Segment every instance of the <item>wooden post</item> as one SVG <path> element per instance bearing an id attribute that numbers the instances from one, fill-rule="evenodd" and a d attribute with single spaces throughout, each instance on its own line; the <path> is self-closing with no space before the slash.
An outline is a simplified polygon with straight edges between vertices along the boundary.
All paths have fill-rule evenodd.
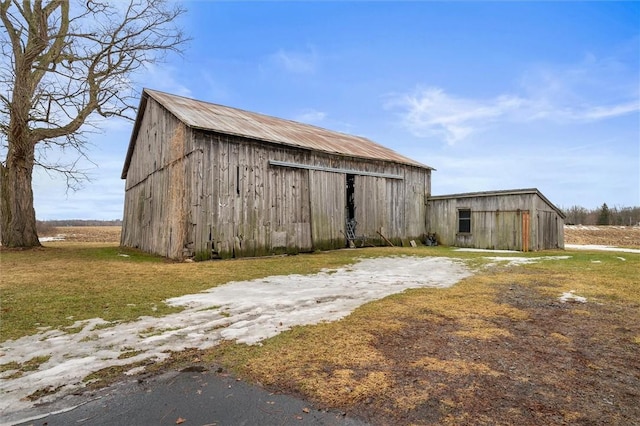
<path id="1" fill-rule="evenodd" d="M 529 252 L 530 228 L 530 216 L 528 211 L 524 211 L 522 214 L 522 252 Z"/>
<path id="2" fill-rule="evenodd" d="M 384 236 L 381 232 L 377 231 L 376 231 L 384 240 L 384 241 L 390 245 L 390 246 L 395 247 L 393 243 Z"/>

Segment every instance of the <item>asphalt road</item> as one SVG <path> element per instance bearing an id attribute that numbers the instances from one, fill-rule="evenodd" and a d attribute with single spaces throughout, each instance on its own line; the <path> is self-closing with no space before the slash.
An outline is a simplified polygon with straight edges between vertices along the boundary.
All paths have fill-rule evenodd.
<path id="1" fill-rule="evenodd" d="M 51 404 L 34 408 L 21 414 L 20 418 L 0 420 L 4 424 L 13 424 L 41 426 L 76 425 L 106 426 L 115 425 L 172 425 L 181 424 L 185 426 L 266 425 L 316 425 L 363 426 L 368 424 L 343 413 L 316 409 L 305 401 L 286 395 L 274 394 L 262 388 L 239 381 L 230 376 L 213 372 L 184 371 L 167 373 L 144 380 L 139 379 L 122 382 L 96 392 L 73 395 Z"/>

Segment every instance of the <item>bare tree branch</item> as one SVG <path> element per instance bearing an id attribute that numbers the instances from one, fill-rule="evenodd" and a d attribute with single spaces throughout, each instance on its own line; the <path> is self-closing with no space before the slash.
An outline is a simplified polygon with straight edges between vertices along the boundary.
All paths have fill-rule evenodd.
<path id="1" fill-rule="evenodd" d="M 6 245 L 7 229 L 24 226 L 19 217 L 34 216 L 31 183 L 33 167 L 38 166 L 49 172 L 63 173 L 71 189 L 88 176 L 77 168 L 79 159 L 86 158 L 84 133 L 88 132 L 92 116 L 132 118 L 137 102 L 131 80 L 140 68 L 163 59 L 168 52 L 179 52 L 187 39 L 174 22 L 185 12 L 182 7 L 168 0 L 131 0 L 126 4 L 110 0 L 21 0 L 0 0 L 0 53 L 0 182 L 2 186 L 2 242 Z M 75 152 L 75 159 L 65 162 L 50 159 L 47 155 L 52 147 Z M 32 242 L 36 233 L 25 229 L 13 233 Z"/>

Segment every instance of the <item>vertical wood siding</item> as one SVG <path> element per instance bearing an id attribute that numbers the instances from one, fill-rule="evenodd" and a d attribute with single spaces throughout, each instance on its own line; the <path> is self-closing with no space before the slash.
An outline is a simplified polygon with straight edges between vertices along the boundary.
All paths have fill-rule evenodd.
<path id="1" fill-rule="evenodd" d="M 534 193 L 474 197 L 435 199 L 429 200 L 428 213 L 428 232 L 435 232 L 440 243 L 445 245 L 489 249 L 522 250 L 538 250 L 562 248 L 564 220 L 547 203 Z M 458 209 L 471 209 L 471 233 L 458 233 Z M 524 214 L 529 214 L 529 221 L 523 218 Z M 526 232 L 528 238 L 523 238 Z"/>
<path id="2" fill-rule="evenodd" d="M 389 179 L 371 176 L 355 176 L 354 190 L 355 200 L 356 235 L 361 236 L 367 236 L 376 240 L 380 239 L 378 232 L 385 234 L 390 237 L 389 232 L 394 230 L 390 218 L 390 211 L 395 209 L 397 203 L 391 202 L 391 189 L 403 183 L 393 182 Z"/>
<path id="3" fill-rule="evenodd" d="M 345 175 L 341 174 L 313 170 L 309 170 L 309 179 L 311 222 L 311 230 L 313 247 L 320 250 L 345 247 L 345 239 L 341 232 L 345 230 Z"/>
<path id="4" fill-rule="evenodd" d="M 169 114 L 159 104 L 148 103 L 127 177 L 123 225 L 121 244 L 160 254 L 173 258 L 182 257 L 184 248 L 190 244 L 189 238 L 190 230 L 187 225 L 189 221 L 189 189 L 193 180 L 189 165 L 193 152 L 187 127 Z"/>
<path id="5" fill-rule="evenodd" d="M 550 249 L 559 248 L 564 249 L 564 219 L 557 214 L 544 200 L 536 196 L 534 201 L 536 208 L 536 216 L 534 222 L 536 222 L 536 241 L 538 249 Z"/>
<path id="6" fill-rule="evenodd" d="M 419 168 L 405 168 L 405 180 L 404 193 L 401 195 L 404 202 L 403 212 L 405 220 L 404 236 L 411 239 L 420 239 L 425 233 L 427 221 L 427 208 L 428 198 L 431 194 L 431 173 L 423 173 Z"/>

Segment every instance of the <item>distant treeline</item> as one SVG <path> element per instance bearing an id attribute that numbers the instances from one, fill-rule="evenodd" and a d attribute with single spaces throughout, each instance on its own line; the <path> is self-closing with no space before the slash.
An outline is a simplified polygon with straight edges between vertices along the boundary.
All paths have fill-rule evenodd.
<path id="1" fill-rule="evenodd" d="M 640 225 L 640 207 L 608 207 L 605 202 L 601 207 L 591 210 L 585 208 L 580 206 L 574 206 L 562 209 L 566 217 L 565 224 L 572 225 L 607 225 L 630 226 Z"/>
<path id="2" fill-rule="evenodd" d="M 58 227 L 73 226 L 122 226 L 122 219 L 108 220 L 86 220 L 72 219 L 70 220 L 57 220 L 37 221 L 38 226 Z"/>

